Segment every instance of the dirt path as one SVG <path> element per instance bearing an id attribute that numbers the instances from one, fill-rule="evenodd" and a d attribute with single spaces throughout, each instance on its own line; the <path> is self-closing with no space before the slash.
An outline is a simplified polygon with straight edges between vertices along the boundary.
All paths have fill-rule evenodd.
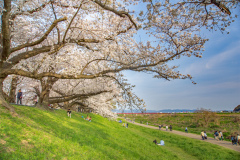
<path id="1" fill-rule="evenodd" d="M 240 146 L 232 145 L 232 143 L 227 141 L 217 141 L 216 139 L 209 137 L 208 138 L 208 139 L 203 141 L 214 144 L 225 147 L 226 148 L 234 150 L 240 152 Z M 200 134 L 198 135 L 190 133 L 187 133 L 179 131 L 174 130 L 170 131 L 169 130 L 168 128 L 168 131 L 165 130 L 167 129 L 163 128 L 160 130 L 163 131 L 168 132 L 171 134 L 176 134 L 184 136 L 195 139 L 201 140 L 201 138 Z M 141 126 L 145 127 L 159 130 L 159 128 L 157 127 L 147 125 L 134 122 L 135 123 L 133 123 L 129 121 L 127 122 L 130 123 Z"/>

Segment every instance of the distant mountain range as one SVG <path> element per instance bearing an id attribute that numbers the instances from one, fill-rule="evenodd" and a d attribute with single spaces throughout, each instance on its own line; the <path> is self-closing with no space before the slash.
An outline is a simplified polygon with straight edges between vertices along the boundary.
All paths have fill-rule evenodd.
<path id="1" fill-rule="evenodd" d="M 162 110 L 147 110 L 146 113 L 175 113 L 188 112 L 192 113 L 193 112 L 197 110 L 198 109 L 164 109 Z M 142 113 L 138 110 L 131 110 L 133 111 L 129 110 L 124 110 L 123 114 L 124 113 Z M 119 113 L 123 113 L 122 112 L 121 110 L 113 110 L 113 112 Z M 233 110 L 224 110 L 227 111 L 231 112 Z M 217 112 L 222 110 L 216 110 L 216 112 Z"/>
<path id="2" fill-rule="evenodd" d="M 195 108 L 194 110 L 188 109 L 165 109 L 161 110 L 147 110 L 146 113 L 170 113 L 177 112 L 175 113 L 184 112 L 193 112 L 197 110 Z M 138 110 L 131 110 L 133 111 L 129 110 L 124 110 L 123 114 L 124 113 L 142 113 Z M 122 113 L 122 111 L 118 110 L 113 110 L 113 112 L 120 113 Z"/>

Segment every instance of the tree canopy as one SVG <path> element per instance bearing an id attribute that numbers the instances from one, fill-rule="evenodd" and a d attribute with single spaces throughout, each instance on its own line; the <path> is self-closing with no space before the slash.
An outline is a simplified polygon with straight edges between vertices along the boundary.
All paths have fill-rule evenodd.
<path id="1" fill-rule="evenodd" d="M 100 108 L 106 112 L 110 111 L 114 103 L 118 103 L 118 106 L 144 107 L 143 101 L 131 92 L 132 86 L 126 82 L 121 71 L 127 70 L 151 73 L 157 78 L 163 78 L 167 80 L 176 79 L 192 79 L 191 74 L 183 75 L 177 70 L 178 66 L 169 66 L 167 62 L 186 56 L 202 57 L 205 42 L 209 40 L 201 34 L 203 30 L 226 32 L 226 28 L 233 22 L 237 15 L 233 15 L 234 11 L 239 5 L 239 1 L 225 0 L 181 0 L 177 1 L 163 0 L 80 0 L 5 0 L 0 2 L 1 12 L 0 49 L 0 82 L 1 86 L 0 103 L 12 111 L 15 111 L 6 101 L 6 97 L 10 96 L 10 87 L 6 81 L 11 81 L 13 75 L 21 77 L 23 83 L 39 97 L 42 104 L 61 103 L 66 102 L 74 104 L 91 105 L 92 108 Z M 139 40 L 136 35 L 141 35 L 150 39 Z M 110 104 L 106 106 L 102 104 Z"/>

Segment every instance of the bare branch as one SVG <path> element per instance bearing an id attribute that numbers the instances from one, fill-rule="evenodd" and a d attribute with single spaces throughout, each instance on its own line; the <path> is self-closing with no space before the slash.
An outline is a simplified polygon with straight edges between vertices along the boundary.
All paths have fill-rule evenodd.
<path id="1" fill-rule="evenodd" d="M 68 28 L 67 28 L 63 37 L 63 42 L 65 42 L 65 38 L 70 27 L 73 21 L 80 9 L 83 3 L 83 1 L 82 1 L 78 8 L 76 12 L 72 18 L 68 26 Z"/>
<path id="2" fill-rule="evenodd" d="M 39 11 L 45 8 L 47 4 L 48 4 L 52 1 L 48 1 L 50 2 L 45 3 L 38 7 L 31 10 L 26 11 L 18 12 L 17 13 L 12 15 L 11 18 L 13 20 L 17 17 L 15 16 L 22 15 L 26 12 L 28 13 L 26 14 L 31 14 Z"/>
<path id="3" fill-rule="evenodd" d="M 138 31 L 138 26 L 137 25 L 133 20 L 131 16 L 128 12 L 122 11 L 118 11 L 113 8 L 110 7 L 102 3 L 100 2 L 102 1 L 97 0 L 93 0 L 93 2 L 94 2 L 104 9 L 112 12 L 121 17 L 126 17 L 127 16 L 131 22 L 135 27 Z"/>

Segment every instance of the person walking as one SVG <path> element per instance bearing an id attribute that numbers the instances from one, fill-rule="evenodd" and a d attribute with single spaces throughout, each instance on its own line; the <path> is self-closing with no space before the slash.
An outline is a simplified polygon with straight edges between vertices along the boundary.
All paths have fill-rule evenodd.
<path id="1" fill-rule="evenodd" d="M 236 144 L 237 146 L 237 141 L 235 137 L 235 136 L 232 135 L 231 137 L 232 145 Z"/>
<path id="2" fill-rule="evenodd" d="M 218 138 L 219 134 L 218 131 L 215 131 L 214 136 L 216 137 L 214 138 L 218 140 L 216 141 L 220 140 Z"/>
<path id="3" fill-rule="evenodd" d="M 220 140 L 224 141 L 223 140 L 223 134 L 220 130 L 219 133 Z"/>
<path id="4" fill-rule="evenodd" d="M 238 133 L 237 136 L 237 142 L 240 146 L 240 135 Z"/>
<path id="5" fill-rule="evenodd" d="M 17 94 L 17 105 L 20 101 L 21 106 L 22 104 L 22 93 L 20 88 L 19 91 Z"/>
<path id="6" fill-rule="evenodd" d="M 203 141 L 204 139 L 204 132 L 202 130 L 201 135 Z"/>
<path id="7" fill-rule="evenodd" d="M 185 131 L 185 133 L 188 133 L 188 130 L 186 126 Z"/>
<path id="8" fill-rule="evenodd" d="M 170 131 L 172 131 L 172 126 L 170 124 Z"/>
<path id="9" fill-rule="evenodd" d="M 159 130 L 161 130 L 161 125 L 159 125 Z"/>
<path id="10" fill-rule="evenodd" d="M 168 131 L 168 126 L 166 126 L 166 131 Z"/>
<path id="11" fill-rule="evenodd" d="M 72 118 L 71 117 L 71 110 L 69 108 L 67 112 L 68 117 Z"/>
<path id="12" fill-rule="evenodd" d="M 204 139 L 207 139 L 207 135 L 205 130 L 204 133 Z"/>
<path id="13" fill-rule="evenodd" d="M 126 125 L 126 128 L 128 128 L 128 122 Z"/>

